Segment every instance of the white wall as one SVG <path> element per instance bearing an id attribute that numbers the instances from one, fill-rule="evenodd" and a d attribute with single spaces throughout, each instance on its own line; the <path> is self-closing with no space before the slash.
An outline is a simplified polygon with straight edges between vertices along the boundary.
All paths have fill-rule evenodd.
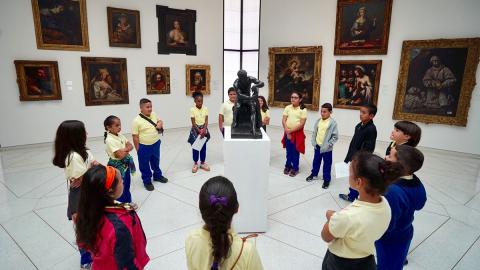
<path id="1" fill-rule="evenodd" d="M 222 0 L 206 0 L 202 1 L 190 0 L 131 0 L 113 1 L 87 0 L 87 9 L 90 51 L 86 52 L 48 50 L 37 50 L 36 45 L 31 0 L 0 0 L 0 81 L 1 85 L 0 106 L 0 143 L 2 147 L 53 141 L 56 129 L 60 122 L 69 119 L 77 119 L 83 121 L 86 125 L 89 136 L 103 136 L 103 119 L 112 113 L 122 118 L 122 127 L 125 133 L 129 133 L 132 120 L 138 112 L 138 102 L 140 98 L 147 97 L 153 101 L 154 110 L 164 121 L 167 128 L 190 126 L 188 111 L 193 104 L 192 98 L 185 96 L 185 64 L 211 64 L 211 95 L 205 97 L 205 104 L 212 113 L 211 122 L 215 122 L 216 114 L 222 101 L 222 87 L 223 13 Z M 80 56 L 105 57 L 127 57 L 128 84 L 130 104 L 124 105 L 92 106 L 86 107 L 84 100 L 82 74 Z M 158 24 L 156 13 L 157 4 L 179 9 L 192 9 L 197 11 L 196 36 L 197 56 L 188 56 L 179 54 L 161 55 L 157 54 Z M 53 101 L 20 102 L 13 60 L 49 60 L 58 61 L 63 100 Z M 142 48 L 114 48 L 108 46 L 107 6 L 130 9 L 140 10 Z M 171 74 L 171 95 L 146 95 L 145 66 L 169 66 Z M 73 90 L 68 91 L 64 81 L 73 81 Z"/>
<path id="2" fill-rule="evenodd" d="M 268 69 L 269 65 L 268 52 L 268 47 L 308 46 L 321 45 L 323 49 L 320 94 L 320 104 L 333 101 L 336 60 L 383 59 L 380 86 L 380 92 L 378 100 L 378 111 L 375 121 L 377 127 L 379 140 L 388 141 L 390 133 L 395 122 L 392 118 L 400 60 L 402 42 L 406 40 L 425 39 L 480 37 L 480 18 L 477 14 L 480 10 L 480 0 L 461 0 L 457 1 L 445 0 L 394 0 L 393 3 L 388 52 L 388 55 L 368 56 L 333 56 L 337 0 L 262 0 L 261 18 L 260 79 L 267 83 Z M 435 148 L 469 153 L 480 154 L 480 96 L 478 83 L 474 90 L 466 128 L 434 124 L 419 124 L 423 132 L 420 145 Z M 334 116 L 338 121 L 340 134 L 352 136 L 355 124 L 359 122 L 358 111 L 334 108 Z M 281 109 L 275 108 L 271 110 L 272 118 L 271 124 L 281 126 Z M 306 128 L 311 130 L 315 119 L 319 116 L 317 112 L 309 112 Z M 268 84 L 260 92 L 268 97 Z M 480 84 L 480 73 L 477 69 L 476 80 Z"/>

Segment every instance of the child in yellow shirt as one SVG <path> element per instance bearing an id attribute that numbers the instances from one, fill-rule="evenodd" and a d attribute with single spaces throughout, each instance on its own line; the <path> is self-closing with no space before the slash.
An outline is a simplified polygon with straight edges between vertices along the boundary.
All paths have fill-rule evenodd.
<path id="1" fill-rule="evenodd" d="M 207 137 L 208 142 L 210 135 L 208 129 L 208 110 L 206 106 L 203 106 L 203 94 L 200 92 L 193 92 L 192 97 L 194 98 L 195 106 L 191 107 L 190 112 L 191 121 L 192 127 L 189 136 L 188 141 L 192 146 L 199 135 L 202 138 Z M 201 160 L 200 168 L 206 171 L 210 171 L 209 166 L 205 163 L 206 157 L 206 148 L 207 142 L 203 146 L 200 151 L 196 150 L 192 148 L 192 154 L 194 163 L 192 169 L 192 173 L 196 173 L 199 167 L 198 165 L 199 155 Z"/>

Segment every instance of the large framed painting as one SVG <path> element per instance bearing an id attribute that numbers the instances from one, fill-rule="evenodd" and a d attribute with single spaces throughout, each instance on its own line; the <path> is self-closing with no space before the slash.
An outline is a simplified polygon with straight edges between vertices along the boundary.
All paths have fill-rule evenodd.
<path id="1" fill-rule="evenodd" d="M 17 81 L 19 88 L 21 101 L 57 100 L 61 100 L 62 99 L 57 61 L 37 61 L 18 60 L 14 61 L 17 77 Z"/>
<path id="2" fill-rule="evenodd" d="M 200 92 L 205 95 L 210 95 L 210 65 L 186 65 L 186 95 L 191 96 L 195 92 Z"/>
<path id="3" fill-rule="evenodd" d="M 337 10 L 334 55 L 353 55 L 376 54 L 387 54 L 390 23 L 392 8 L 392 0 L 337 0 Z"/>
<path id="4" fill-rule="evenodd" d="M 124 47 L 141 48 L 140 14 L 139 10 L 132 10 L 109 7 L 107 7 L 108 28 L 109 40 L 109 47 Z"/>
<path id="5" fill-rule="evenodd" d="M 359 109 L 362 105 L 372 104 L 377 105 L 382 62 L 381 60 L 356 60 L 352 61 L 336 61 L 336 67 L 333 106 L 338 108 L 351 109 Z"/>
<path id="6" fill-rule="evenodd" d="M 170 94 L 170 67 L 146 67 L 146 82 L 147 94 Z"/>
<path id="7" fill-rule="evenodd" d="M 407 120 L 428 123 L 433 123 L 462 126 L 466 126 L 470 101 L 475 83 L 475 75 L 479 60 L 480 38 L 472 38 L 468 39 L 448 39 L 404 41 L 403 44 L 394 110 L 393 119 Z"/>
<path id="8" fill-rule="evenodd" d="M 117 104 L 128 104 L 129 102 L 126 58 L 115 58 L 93 57 L 81 57 L 81 61 L 83 78 L 85 101 L 86 106 Z"/>
<path id="9" fill-rule="evenodd" d="M 196 55 L 195 31 L 196 17 L 196 11 L 188 9 L 184 10 L 168 8 L 167 6 L 156 5 L 156 12 L 158 20 L 158 33 L 159 37 L 158 48 L 158 54 L 168 54 L 172 53 L 192 55 Z"/>
<path id="10" fill-rule="evenodd" d="M 322 46 L 309 46 L 307 47 L 275 47 L 269 48 L 269 91 L 268 104 L 273 107 L 284 107 L 291 104 L 290 99 L 291 93 L 295 91 L 302 94 L 305 106 L 310 110 L 318 111 L 319 105 Z"/>
<path id="11" fill-rule="evenodd" d="M 34 20 L 36 39 L 38 49 L 60 50 L 89 51 L 89 45 L 87 19 L 86 6 L 86 0 L 32 0 L 32 8 Z"/>

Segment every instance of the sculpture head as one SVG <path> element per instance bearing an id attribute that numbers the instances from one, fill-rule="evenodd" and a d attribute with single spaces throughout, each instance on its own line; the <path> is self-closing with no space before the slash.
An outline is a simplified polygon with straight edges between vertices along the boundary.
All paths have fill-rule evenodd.
<path id="1" fill-rule="evenodd" d="M 247 72 L 244 70 L 239 70 L 237 73 L 238 78 L 242 79 L 247 78 Z"/>

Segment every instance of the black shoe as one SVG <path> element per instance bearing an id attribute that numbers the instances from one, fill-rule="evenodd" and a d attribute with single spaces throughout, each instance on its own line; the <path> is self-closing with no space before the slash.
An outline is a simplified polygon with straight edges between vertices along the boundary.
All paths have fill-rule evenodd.
<path id="1" fill-rule="evenodd" d="M 347 194 L 339 194 L 339 198 L 343 199 L 344 200 L 349 202 L 353 202 L 354 201 L 350 199 Z"/>
<path id="2" fill-rule="evenodd" d="M 154 189 L 154 185 L 151 183 L 147 183 L 149 184 L 144 184 L 145 187 L 147 191 L 153 191 Z"/>
<path id="3" fill-rule="evenodd" d="M 311 182 L 311 181 L 319 179 L 318 178 L 318 176 L 315 176 L 311 174 L 312 175 L 309 175 L 306 179 L 307 182 Z"/>
<path id="4" fill-rule="evenodd" d="M 285 167 L 283 172 L 285 175 L 289 175 L 289 174 L 291 170 L 290 168 Z"/>
<path id="5" fill-rule="evenodd" d="M 322 187 L 324 189 L 328 189 L 330 182 L 328 181 L 324 181 Z"/>
<path id="6" fill-rule="evenodd" d="M 404 265 L 408 265 L 408 259 L 405 259 L 404 264 Z"/>
<path id="7" fill-rule="evenodd" d="M 164 183 L 167 183 L 168 181 L 168 179 L 166 177 L 162 176 L 158 179 L 154 179 L 153 181 Z"/>

